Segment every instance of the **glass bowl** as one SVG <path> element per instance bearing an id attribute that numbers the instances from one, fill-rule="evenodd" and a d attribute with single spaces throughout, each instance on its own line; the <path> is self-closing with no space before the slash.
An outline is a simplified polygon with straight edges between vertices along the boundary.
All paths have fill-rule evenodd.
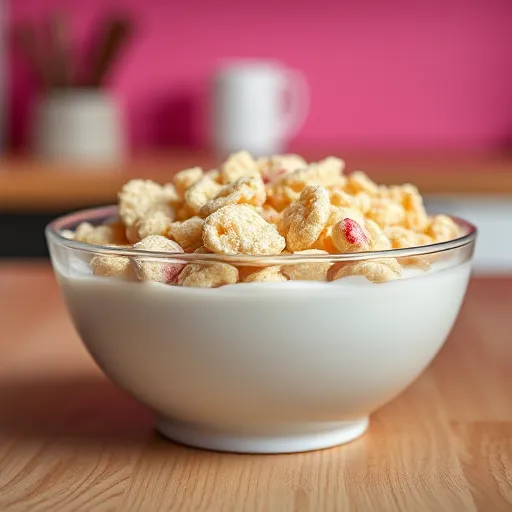
<path id="1" fill-rule="evenodd" d="M 156 428 L 171 439 L 194 446 L 225 451 L 257 453 L 297 452 L 329 447 L 354 439 L 366 431 L 371 413 L 401 392 L 422 372 L 443 345 L 457 317 L 467 288 L 477 229 L 466 221 L 454 218 L 464 233 L 459 239 L 415 248 L 335 255 L 225 256 L 214 254 L 174 254 L 97 246 L 66 239 L 60 231 L 74 228 L 83 221 L 100 224 L 116 215 L 116 206 L 81 211 L 57 219 L 47 226 L 46 234 L 53 267 L 74 324 L 92 357 L 111 379 L 157 413 Z M 162 265 L 175 265 L 225 263 L 243 270 L 278 265 L 292 280 L 285 282 L 241 283 L 212 288 L 199 288 L 93 275 L 89 262 L 98 254 L 128 258 L 136 271 L 141 261 Z M 376 284 L 359 275 L 328 282 L 324 277 L 331 268 L 362 260 L 379 260 L 393 258 L 406 265 L 402 279 Z"/>

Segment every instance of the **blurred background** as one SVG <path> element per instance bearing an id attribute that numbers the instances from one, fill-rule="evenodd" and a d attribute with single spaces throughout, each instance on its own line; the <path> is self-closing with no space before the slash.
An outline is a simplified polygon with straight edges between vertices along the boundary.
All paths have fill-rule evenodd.
<path id="1" fill-rule="evenodd" d="M 193 0 L 186 2 L 123 0 L 77 2 L 69 0 L 2 0 L 1 5 L 0 88 L 1 151 L 0 164 L 0 257 L 46 257 L 43 225 L 58 214 L 79 208 L 114 202 L 117 189 L 133 175 L 165 182 L 173 172 L 194 165 L 215 166 L 225 153 L 243 148 L 257 154 L 292 151 L 314 160 L 331 154 L 345 158 L 349 170 L 360 168 L 380 183 L 413 182 L 425 193 L 430 209 L 463 215 L 476 223 L 481 230 L 475 268 L 480 273 L 512 272 L 512 241 L 502 233 L 512 232 L 512 30 L 512 3 L 508 0 L 432 0 L 426 3 L 403 0 L 336 1 L 332 0 L 279 0 L 252 2 Z"/>

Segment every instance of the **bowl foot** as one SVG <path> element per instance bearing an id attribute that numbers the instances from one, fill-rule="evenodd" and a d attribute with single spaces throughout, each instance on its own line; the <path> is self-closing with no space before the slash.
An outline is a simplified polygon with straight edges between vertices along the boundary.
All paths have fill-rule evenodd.
<path id="1" fill-rule="evenodd" d="M 349 442 L 359 437 L 367 430 L 370 418 L 366 417 L 357 420 L 323 424 L 316 423 L 308 424 L 296 424 L 285 431 L 280 429 L 275 432 L 253 433 L 223 433 L 217 429 L 180 422 L 159 417 L 156 423 L 156 429 L 164 436 L 179 443 L 199 448 L 225 452 L 270 454 L 275 453 L 289 453 L 310 451 L 332 447 Z"/>

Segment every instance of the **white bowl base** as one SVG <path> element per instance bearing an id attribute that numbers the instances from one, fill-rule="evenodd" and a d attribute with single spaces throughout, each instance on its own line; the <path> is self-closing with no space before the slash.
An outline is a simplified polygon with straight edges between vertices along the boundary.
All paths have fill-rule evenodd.
<path id="1" fill-rule="evenodd" d="M 225 452 L 267 454 L 304 452 L 332 447 L 349 442 L 359 437 L 367 430 L 369 423 L 369 418 L 365 417 L 358 420 L 335 423 L 329 423 L 325 430 L 321 430 L 318 423 L 312 423 L 308 433 L 308 424 L 295 425 L 295 432 L 285 433 L 281 431 L 275 435 L 239 435 L 227 434 L 205 427 L 200 427 L 159 417 L 155 425 L 157 430 L 164 436 L 179 443 L 199 448 Z"/>

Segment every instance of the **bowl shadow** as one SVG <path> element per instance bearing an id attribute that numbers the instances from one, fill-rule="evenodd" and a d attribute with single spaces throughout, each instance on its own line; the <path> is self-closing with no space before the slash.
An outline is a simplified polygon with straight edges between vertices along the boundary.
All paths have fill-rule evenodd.
<path id="1" fill-rule="evenodd" d="M 166 464 L 170 461 L 188 461 L 190 457 L 199 457 L 207 461 L 213 461 L 220 453 L 226 460 L 237 461 L 247 458 L 247 454 L 225 453 L 187 446 L 164 437 L 154 427 L 154 413 L 137 401 L 102 375 L 98 374 L 55 379 L 43 376 L 29 381 L 15 380 L 3 380 L 0 384 L 0 440 L 16 440 L 29 443 L 33 441 L 54 446 L 77 449 L 81 452 L 85 450 L 90 454 L 101 454 L 106 447 L 116 453 L 138 453 L 143 446 L 145 461 L 159 461 Z M 288 457 L 294 454 L 285 454 L 278 457 Z M 277 455 L 259 455 L 271 458 Z"/>
<path id="2" fill-rule="evenodd" d="M 153 416 L 151 412 L 100 374 L 54 379 L 42 377 L 28 381 L 15 380 L 2 382 L 0 386 L 0 436 L 5 437 L 30 438 L 87 442 L 138 443 L 156 435 L 153 429 Z"/>

